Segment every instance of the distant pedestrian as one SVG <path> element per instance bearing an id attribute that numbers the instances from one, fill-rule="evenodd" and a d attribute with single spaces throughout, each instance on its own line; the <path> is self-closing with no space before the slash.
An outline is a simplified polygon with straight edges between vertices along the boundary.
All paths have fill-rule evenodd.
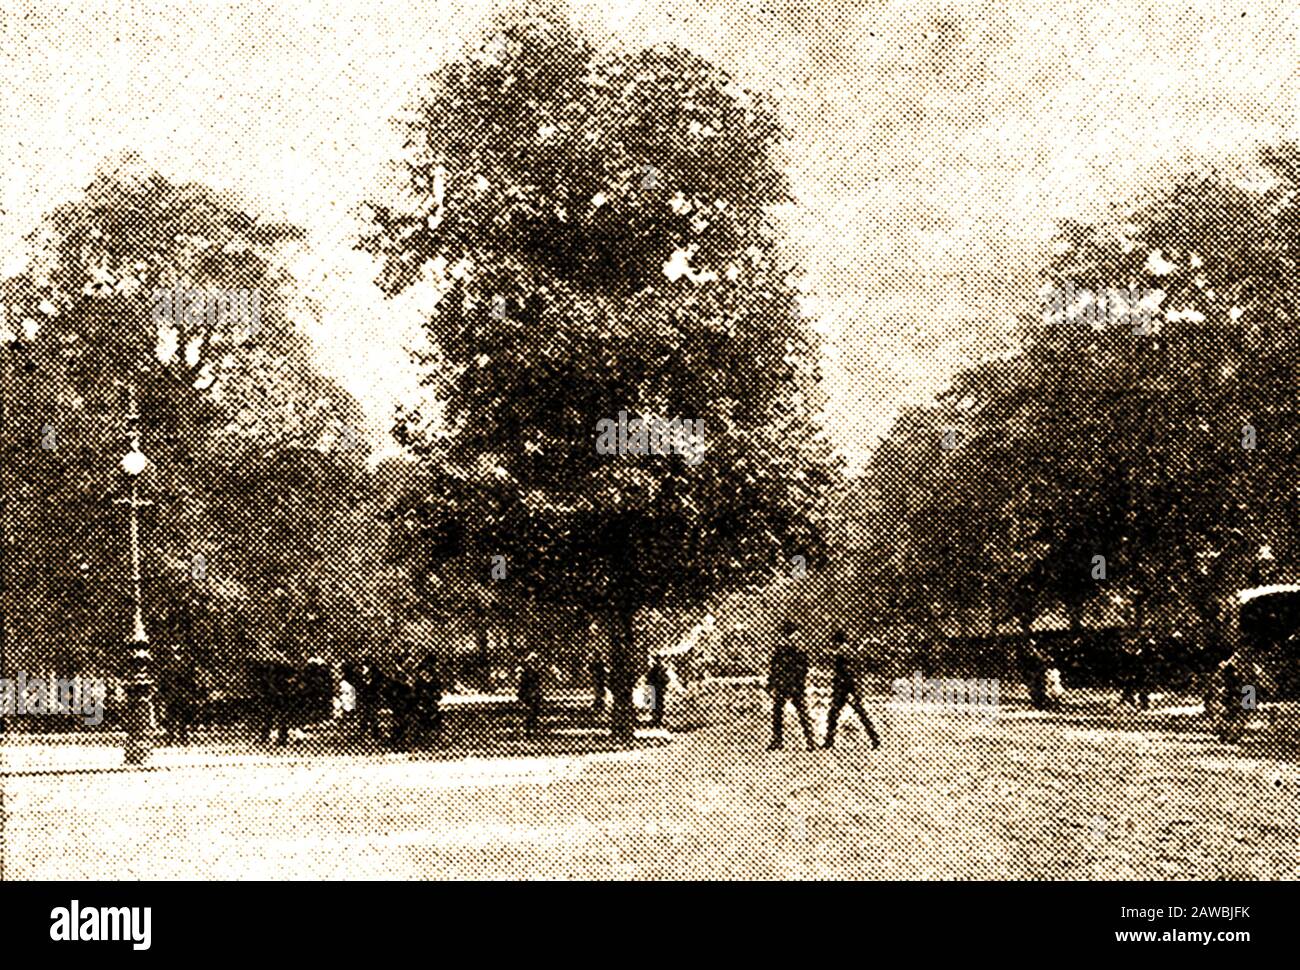
<path id="1" fill-rule="evenodd" d="M 1048 707 L 1046 692 L 1048 661 L 1047 657 L 1032 636 L 1023 646 L 1022 667 L 1031 705 L 1035 709 L 1042 710 Z"/>
<path id="2" fill-rule="evenodd" d="M 302 671 L 302 719 L 304 723 L 311 724 L 327 721 L 332 716 L 334 689 L 333 673 L 322 657 L 314 656 L 308 659 Z"/>
<path id="3" fill-rule="evenodd" d="M 424 735 L 441 733 L 442 726 L 441 705 L 443 690 L 440 667 L 436 653 L 430 652 L 418 667 L 416 677 L 416 702 L 420 731 Z"/>
<path id="4" fill-rule="evenodd" d="M 375 741 L 379 739 L 378 714 L 381 703 L 383 677 L 372 656 L 366 656 L 355 670 L 355 678 L 352 683 L 356 693 L 358 732 L 360 738 Z"/>
<path id="5" fill-rule="evenodd" d="M 299 680 L 293 667 L 283 660 L 273 659 L 260 664 L 256 672 L 258 698 L 260 705 L 260 737 L 281 746 L 288 744 L 291 716 L 297 704 L 299 689 Z"/>
<path id="6" fill-rule="evenodd" d="M 647 685 L 652 692 L 651 698 L 653 711 L 651 725 L 656 728 L 662 728 L 664 720 L 666 701 L 670 678 L 662 657 L 656 653 L 646 677 Z"/>
<path id="7" fill-rule="evenodd" d="M 354 684 L 356 676 L 356 667 L 350 663 L 343 665 L 340 671 L 337 696 L 334 701 L 335 709 L 335 716 L 342 719 L 345 724 L 350 724 L 356 712 L 357 700 L 357 693 Z"/>
<path id="8" fill-rule="evenodd" d="M 405 651 L 387 682 L 392 722 L 388 745 L 397 752 L 409 750 L 417 726 L 416 691 L 417 665 L 414 656 L 410 651 Z"/>
<path id="9" fill-rule="evenodd" d="M 832 748 L 840 714 L 845 705 L 851 706 L 867 733 L 873 749 L 879 749 L 881 742 L 876 730 L 861 701 L 858 681 L 849 650 L 848 638 L 844 631 L 838 629 L 831 635 L 832 698 L 828 716 L 824 748 Z"/>
<path id="10" fill-rule="evenodd" d="M 598 713 L 603 712 L 605 708 L 605 696 L 607 688 L 607 668 L 603 658 L 599 651 L 593 651 L 591 657 L 589 665 L 593 694 L 593 710 Z"/>
<path id="11" fill-rule="evenodd" d="M 1251 712 L 1255 706 L 1253 698 L 1254 691 L 1248 691 L 1246 679 L 1247 668 L 1238 654 L 1234 653 L 1219 664 L 1212 677 L 1213 689 L 1211 698 L 1213 706 L 1209 708 L 1221 740 L 1227 743 L 1236 743 L 1243 736 Z"/>
<path id="12" fill-rule="evenodd" d="M 1045 673 L 1044 697 L 1047 707 L 1051 709 L 1058 709 L 1062 706 L 1065 692 L 1061 670 L 1056 667 L 1049 667 Z"/>
<path id="13" fill-rule="evenodd" d="M 802 644 L 801 632 L 797 624 L 789 621 L 782 626 L 781 641 L 771 657 L 767 688 L 773 699 L 772 736 L 768 750 L 778 750 L 783 747 L 783 728 L 784 710 L 787 703 L 794 707 L 799 719 L 808 750 L 815 750 L 816 746 L 806 703 L 806 683 L 809 664 L 808 655 Z"/>
<path id="14" fill-rule="evenodd" d="M 529 651 L 518 670 L 517 699 L 523 714 L 523 726 L 525 734 L 530 737 L 536 734 L 539 726 L 543 699 L 542 667 L 538 653 Z"/>
<path id="15" fill-rule="evenodd" d="M 163 702 L 164 725 L 167 742 L 171 744 L 187 745 L 189 741 L 189 731 L 196 718 L 199 705 L 199 689 L 197 672 L 189 657 L 182 652 L 180 647 L 174 647 L 165 660 L 160 673 L 159 693 Z"/>
<path id="16" fill-rule="evenodd" d="M 1147 668 L 1154 655 L 1154 641 L 1149 639 L 1144 643 L 1132 638 L 1121 645 L 1120 667 L 1119 675 L 1121 690 L 1120 704 L 1130 703 L 1136 708 L 1147 709 L 1149 705 L 1149 693 L 1147 685 Z"/>

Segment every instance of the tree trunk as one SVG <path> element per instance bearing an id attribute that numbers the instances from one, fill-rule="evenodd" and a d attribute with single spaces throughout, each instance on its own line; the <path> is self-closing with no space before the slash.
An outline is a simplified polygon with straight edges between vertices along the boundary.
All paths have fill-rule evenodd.
<path id="1" fill-rule="evenodd" d="M 610 610 L 611 647 L 609 669 L 609 687 L 612 695 L 611 716 L 611 736 L 625 740 L 633 737 L 635 728 L 635 711 L 633 701 L 633 694 L 636 678 L 636 666 L 634 660 L 634 639 L 631 610 Z"/>

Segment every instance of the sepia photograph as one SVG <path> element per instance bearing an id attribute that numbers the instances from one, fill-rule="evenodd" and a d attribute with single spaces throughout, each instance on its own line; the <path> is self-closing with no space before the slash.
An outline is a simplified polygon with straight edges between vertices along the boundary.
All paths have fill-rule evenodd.
<path id="1" fill-rule="evenodd" d="M 1283 0 L 343 0 L 3 0 L 0 39 L 0 879 L 7 883 L 338 881 L 1274 883 L 1300 878 L 1300 12 Z M 1250 942 L 1246 897 L 1206 892 L 1185 909 L 1135 888 L 1088 932 L 1115 941 Z M 150 912 L 67 890 L 36 935 L 150 948 Z"/>

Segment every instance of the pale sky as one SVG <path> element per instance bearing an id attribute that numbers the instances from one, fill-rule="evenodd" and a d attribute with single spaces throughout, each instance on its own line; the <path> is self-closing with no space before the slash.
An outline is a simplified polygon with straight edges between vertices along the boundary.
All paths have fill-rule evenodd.
<path id="1" fill-rule="evenodd" d="M 1006 349 L 1013 315 L 1034 302 L 1035 277 L 1056 219 L 1088 217 L 1194 165 L 1240 166 L 1262 144 L 1300 136 L 1300 49 L 1294 0 L 1230 4 L 1220 0 L 1002 0 L 995 2 L 752 0 L 576 0 L 575 15 L 596 36 L 641 46 L 666 38 L 690 48 L 779 99 L 793 136 L 789 157 L 799 204 L 787 215 L 792 244 L 804 260 L 834 363 L 828 370 L 832 437 L 850 454 L 866 451 L 900 405 L 927 397 L 965 362 Z M 381 445 L 396 401 L 413 399 L 416 375 L 404 349 L 418 340 L 428 294 L 383 301 L 367 258 L 351 251 L 356 205 L 373 191 L 399 144 L 390 122 L 424 75 L 471 37 L 499 3 L 439 0 L 244 0 L 80 0 L 58 3 L 6 0 L 0 21 L 0 255 L 11 270 L 22 235 L 50 208 L 75 194 L 105 155 L 135 149 L 166 176 L 236 191 L 253 214 L 298 222 L 310 235 L 293 268 L 319 319 L 306 321 L 324 366 L 362 401 Z"/>

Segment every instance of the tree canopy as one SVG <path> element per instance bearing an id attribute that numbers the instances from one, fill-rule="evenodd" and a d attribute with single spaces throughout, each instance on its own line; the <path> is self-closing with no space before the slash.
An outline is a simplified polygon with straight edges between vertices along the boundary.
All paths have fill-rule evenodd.
<path id="1" fill-rule="evenodd" d="M 1267 183 L 1249 183 L 1217 173 L 1191 175 L 1099 225 L 1065 224 L 1036 305 L 1025 306 L 1019 352 L 962 370 L 931 406 L 904 414 L 873 458 L 869 479 L 877 493 L 876 516 L 901 536 L 894 578 L 917 601 L 987 604 L 995 615 L 1030 619 L 1045 609 L 1062 608 L 1074 615 L 1106 598 L 1129 604 L 1138 623 L 1149 609 L 1211 621 L 1223 595 L 1257 577 L 1263 547 L 1279 560 L 1296 562 L 1297 382 L 1297 198 L 1300 152 L 1290 144 L 1263 154 Z"/>
<path id="2" fill-rule="evenodd" d="M 117 466 L 125 448 L 126 385 L 136 386 L 144 451 L 150 460 L 141 489 L 155 505 L 143 513 L 147 626 L 157 640 L 176 642 L 204 623 L 229 616 L 226 632 L 273 644 L 283 639 L 288 616 L 327 586 L 341 511 L 367 488 L 362 451 L 337 448 L 340 432 L 361 427 L 360 410 L 350 396 L 311 365 L 309 344 L 289 317 L 294 285 L 279 259 L 284 247 L 302 236 L 295 227 L 261 223 L 217 192 L 197 184 L 175 184 L 128 156 L 107 162 L 80 196 L 53 209 L 30 235 L 27 270 L 3 282 L 4 418 L 0 434 L 4 465 L 6 625 L 12 635 L 9 662 L 56 663 L 62 669 L 113 670 L 129 613 L 125 513 L 110 503 L 128 488 Z M 225 305 L 223 312 L 159 312 L 158 293 L 256 293 L 256 300 Z M 66 656 L 47 656 L 51 643 Z"/>
<path id="3" fill-rule="evenodd" d="M 412 562 L 429 571 L 460 557 L 487 583 L 493 555 L 503 556 L 515 594 L 531 604 L 585 603 L 608 618 L 620 645 L 613 671 L 624 716 L 630 710 L 632 617 L 645 606 L 701 602 L 716 593 L 771 577 L 796 552 L 813 560 L 823 554 L 822 498 L 837 474 L 831 450 L 818 431 L 818 349 L 800 312 L 794 269 L 782 256 L 772 209 L 791 201 L 779 154 L 783 134 L 772 105 L 699 57 L 676 47 L 598 51 L 559 14 L 543 9 L 497 21 L 481 44 L 433 72 L 405 124 L 408 140 L 401 198 L 371 204 L 372 228 L 360 245 L 381 259 L 380 286 L 395 294 L 422 277 L 436 280 L 442 295 L 427 325 L 433 351 L 423 358 L 426 386 L 445 409 L 437 418 L 428 407 L 402 415 L 397 440 L 422 460 L 430 478 L 400 515 Z M 613 456 L 596 451 L 598 421 L 640 417 L 702 421 L 703 460 L 687 463 L 680 454 Z"/>

